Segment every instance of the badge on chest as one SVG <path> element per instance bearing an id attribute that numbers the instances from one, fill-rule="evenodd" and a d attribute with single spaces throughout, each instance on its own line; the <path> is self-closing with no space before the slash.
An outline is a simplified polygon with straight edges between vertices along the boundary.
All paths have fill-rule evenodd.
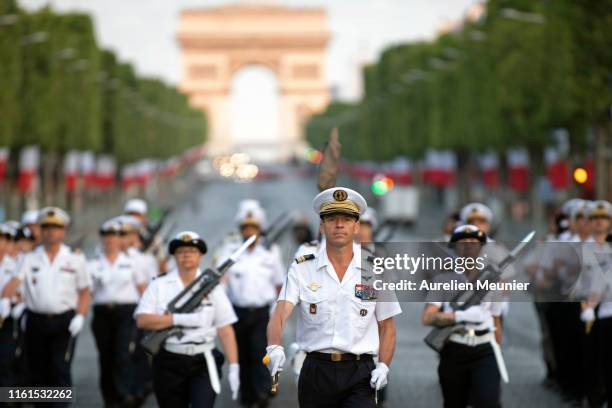
<path id="1" fill-rule="evenodd" d="M 362 284 L 356 284 L 355 287 L 355 297 L 356 297 L 362 300 L 374 300 L 378 297 L 376 297 L 376 293 L 373 287 L 373 286 Z"/>
<path id="2" fill-rule="evenodd" d="M 312 314 L 316 314 L 317 312 L 317 305 L 315 304 L 310 304 L 309 307 L 309 313 Z"/>

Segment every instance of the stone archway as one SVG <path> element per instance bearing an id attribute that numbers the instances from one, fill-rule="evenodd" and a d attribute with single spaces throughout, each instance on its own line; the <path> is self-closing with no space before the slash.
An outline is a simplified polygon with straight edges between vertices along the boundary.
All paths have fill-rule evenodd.
<path id="1" fill-rule="evenodd" d="M 325 75 L 325 58 L 326 46 L 330 37 L 327 27 L 327 19 L 324 9 L 292 8 L 270 5 L 240 4 L 206 9 L 185 10 L 181 13 L 178 38 L 182 48 L 183 76 L 179 89 L 189 95 L 192 105 L 205 111 L 209 121 L 209 139 L 207 145 L 209 155 L 225 154 L 238 150 L 241 146 L 234 146 L 228 136 L 230 131 L 230 89 L 233 76 L 240 69 L 249 65 L 262 65 L 275 72 L 279 85 L 280 144 L 274 147 L 278 152 L 278 159 L 285 160 L 302 150 L 305 145 L 303 138 L 303 125 L 309 116 L 325 109 L 330 100 L 330 91 Z"/>

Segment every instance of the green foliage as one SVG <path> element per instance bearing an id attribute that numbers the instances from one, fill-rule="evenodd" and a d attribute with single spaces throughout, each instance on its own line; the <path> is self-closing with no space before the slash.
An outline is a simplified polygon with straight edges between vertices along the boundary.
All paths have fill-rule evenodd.
<path id="1" fill-rule="evenodd" d="M 598 121 L 609 120 L 608 108 L 612 105 L 610 83 L 612 68 L 612 1 L 566 0 L 488 0 L 486 15 L 478 21 L 464 23 L 460 29 L 443 35 L 430 42 L 419 42 L 396 45 L 384 51 L 376 64 L 364 67 L 364 98 L 355 104 L 334 103 L 323 113 L 312 118 L 307 128 L 307 138 L 315 146 L 326 140 L 330 128 L 340 123 L 343 152 L 350 159 L 388 160 L 400 154 L 419 158 L 428 147 L 461 150 L 482 150 L 492 148 L 502 151 L 511 146 L 524 145 L 536 153 L 549 143 L 552 129 L 563 127 L 570 129 L 573 146 L 583 146 L 587 129 Z M 542 22 L 525 21 L 521 16 L 534 16 L 542 18 Z M 351 143 L 347 148 L 347 140 L 359 142 L 359 147 Z"/>
<path id="2" fill-rule="evenodd" d="M 58 14 L 48 7 L 29 13 L 19 9 L 15 0 L 0 1 L 0 111 L 0 145 L 18 149 L 27 144 L 39 144 L 43 151 L 62 153 L 72 149 L 111 153 L 122 163 L 148 157 L 164 159 L 204 142 L 207 130 L 204 115 L 190 107 L 186 97 L 162 81 L 138 76 L 131 65 L 120 62 L 113 52 L 101 49 L 97 43 L 92 19 L 87 15 L 78 13 Z"/>

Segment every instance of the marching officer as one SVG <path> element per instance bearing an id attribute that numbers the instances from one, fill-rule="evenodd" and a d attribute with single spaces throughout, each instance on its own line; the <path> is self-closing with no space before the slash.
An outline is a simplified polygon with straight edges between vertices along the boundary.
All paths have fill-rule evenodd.
<path id="1" fill-rule="evenodd" d="M 590 286 L 588 301 L 583 309 L 580 317 L 585 326 L 585 367 L 586 371 L 585 382 L 589 405 L 595 407 L 603 406 L 603 401 L 607 400 L 608 406 L 612 406 L 612 353 L 609 348 L 612 343 L 612 281 L 610 277 L 612 269 L 612 247 L 607 240 L 609 234 L 612 230 L 612 204 L 604 200 L 599 200 L 590 204 L 588 212 L 588 218 L 591 224 L 592 235 L 585 242 L 583 249 L 584 269 L 581 273 L 581 278 L 585 275 L 589 276 Z"/>
<path id="2" fill-rule="evenodd" d="M 233 398 L 236 399 L 240 385 L 238 357 L 236 341 L 232 324 L 238 320 L 222 287 L 216 287 L 204 300 L 200 308 L 191 313 L 182 313 L 168 314 L 167 304 L 196 278 L 202 272 L 199 268 L 202 256 L 207 252 L 206 244 L 196 232 L 186 231 L 178 234 L 169 244 L 169 253 L 175 257 L 178 268 L 154 280 L 147 288 L 135 312 L 138 327 L 144 330 L 162 330 L 175 326 L 183 327 L 183 336 L 171 336 L 166 340 L 163 348 L 153 359 L 153 386 L 159 407 L 212 407 L 220 388 L 219 379 L 223 357 L 214 347 L 215 336 L 218 334 L 229 363 L 229 382 Z"/>
<path id="3" fill-rule="evenodd" d="M 131 406 L 133 402 L 133 364 L 131 356 L 135 346 L 135 323 L 132 317 L 140 297 L 148 282 L 143 270 L 137 266 L 136 260 L 121 251 L 122 224 L 116 219 L 111 219 L 102 224 L 99 232 L 102 242 L 102 250 L 87 266 L 93 282 L 92 291 L 93 314 L 92 328 L 99 354 L 101 392 L 107 407 Z"/>
<path id="4" fill-rule="evenodd" d="M 18 323 L 12 317 L 14 301 L 3 301 L 1 305 L 2 309 L 0 312 L 0 387 L 8 387 L 14 385 L 14 377 L 12 367 L 15 356 L 16 342 L 14 336 L 14 325 Z M 7 248 L 8 244 L 11 239 L 11 229 L 4 224 L 0 224 L 0 293 L 15 275 L 15 261 L 7 254 Z"/>
<path id="5" fill-rule="evenodd" d="M 236 218 L 243 241 L 254 235 L 259 237 L 236 261 L 234 265 L 228 269 L 226 286 L 228 296 L 239 319 L 234 325 L 238 346 L 238 353 L 241 370 L 241 403 L 246 406 L 255 405 L 261 407 L 267 406 L 271 384 L 267 369 L 262 362 L 267 343 L 266 330 L 269 319 L 269 311 L 276 298 L 284 279 L 283 267 L 278 253 L 268 249 L 262 244 L 260 235 L 266 219 L 264 210 L 258 205 L 240 205 Z M 235 242 L 227 245 L 225 250 L 228 254 L 235 251 L 243 242 Z M 228 256 L 220 256 L 220 262 Z"/>
<path id="6" fill-rule="evenodd" d="M 464 324 L 465 333 L 455 333 L 451 335 L 441 352 L 438 373 L 444 400 L 444 407 L 500 407 L 500 376 L 507 376 L 498 345 L 501 341 L 500 305 L 496 302 L 486 301 L 463 310 L 454 311 L 449 302 L 454 293 L 450 292 L 430 292 L 422 316 L 422 323 L 428 326 L 441 327 L 459 324 Z M 481 247 L 487 242 L 487 235 L 474 225 L 463 225 L 455 229 L 449 241 L 454 246 L 458 256 L 476 258 L 481 251 Z M 450 271 L 441 273 L 434 278 L 434 282 L 448 282 L 452 280 L 463 282 L 470 280 L 471 270 L 461 274 Z"/>
<path id="7" fill-rule="evenodd" d="M 298 399 L 301 407 L 375 407 L 377 391 L 386 385 L 389 368 L 395 348 L 396 327 L 393 317 L 402 312 L 398 302 L 374 302 L 376 295 L 372 288 L 362 284 L 362 268 L 359 244 L 354 242 L 359 230 L 359 219 L 367 207 L 366 200 L 358 193 L 347 188 L 335 187 L 317 194 L 313 202 L 314 211 L 321 217 L 320 229 L 325 237 L 325 243 L 316 254 L 306 254 L 292 264 L 268 327 L 268 367 L 273 378 L 281 370 L 285 361 L 284 349 L 281 345 L 283 329 L 295 306 L 299 309 L 297 324 L 297 341 L 301 349 L 307 352 L 298 382 Z M 379 362 L 375 365 L 374 358 L 377 354 Z"/>
<path id="8" fill-rule="evenodd" d="M 40 231 L 40 225 L 38 224 L 39 212 L 36 210 L 29 210 L 22 213 L 21 224 L 24 226 L 29 228 L 33 235 L 34 241 L 34 246 L 38 246 L 41 242 Z"/>
<path id="9" fill-rule="evenodd" d="M 76 338 L 82 329 L 89 306 L 91 281 L 86 269 L 86 262 L 83 255 L 73 251 L 63 243 L 67 226 L 70 220 L 68 215 L 62 210 L 56 207 L 48 207 L 40 210 L 38 222 L 41 227 L 41 235 L 42 245 L 26 255 L 17 267 L 16 275 L 4 288 L 1 301 L 4 305 L 8 304 L 19 286 L 23 284 L 28 316 L 25 335 L 31 386 L 47 386 L 70 387 L 72 383 L 70 368 Z"/>
<path id="10" fill-rule="evenodd" d="M 135 264 L 135 267 L 141 271 L 140 273 L 146 277 L 147 284 L 155 278 L 159 274 L 158 264 L 154 257 L 150 254 L 143 253 L 140 249 L 141 243 L 139 232 L 143 227 L 141 221 L 137 218 L 131 215 L 122 215 L 116 218 L 120 222 L 122 230 L 121 237 L 121 248 Z M 152 391 L 152 375 L 150 363 L 145 351 L 141 346 L 140 342 L 144 335 L 143 330 L 137 330 L 135 345 L 135 349 L 132 355 L 134 367 L 133 395 L 135 399 L 135 406 L 141 405 Z"/>

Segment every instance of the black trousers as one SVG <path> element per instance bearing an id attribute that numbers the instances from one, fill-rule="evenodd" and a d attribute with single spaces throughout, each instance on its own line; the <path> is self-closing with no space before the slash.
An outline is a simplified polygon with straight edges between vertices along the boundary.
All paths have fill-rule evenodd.
<path id="1" fill-rule="evenodd" d="M 17 341 L 14 337 L 14 325 L 18 325 L 18 321 L 14 321 L 10 316 L 4 320 L 2 327 L 0 330 L 0 387 L 6 387 L 15 386 L 14 364 L 15 360 L 15 353 L 17 345 Z"/>
<path id="2" fill-rule="evenodd" d="M 213 407 L 216 395 L 211 385 L 206 362 L 203 355 L 190 356 L 172 353 L 162 349 L 153 359 L 153 389 L 160 408 L 188 408 L 206 408 Z M 220 379 L 224 357 L 216 348 L 213 352 L 217 366 Z"/>
<path id="3" fill-rule="evenodd" d="M 56 315 L 49 315 L 39 314 L 28 311 L 26 326 L 25 341 L 28 365 L 29 381 L 28 386 L 72 387 L 72 381 L 70 368 L 76 342 L 72 344 L 70 351 L 70 357 L 67 362 L 65 358 L 70 342 L 70 333 L 68 329 L 71 320 L 75 315 L 74 310 Z M 41 403 L 40 406 L 68 406 L 68 403 Z"/>
<path id="4" fill-rule="evenodd" d="M 603 379 L 608 407 L 612 407 L 612 317 L 599 320 L 599 324 L 598 337 L 600 338 L 599 345 L 603 375 Z"/>
<path id="5" fill-rule="evenodd" d="M 371 373 L 376 367 L 371 357 L 357 361 L 344 361 L 340 362 L 324 361 L 307 356 L 305 360 L 299 376 L 298 387 L 298 399 L 300 408 L 375 408 L 375 391 L 370 385 Z"/>
<path id="6" fill-rule="evenodd" d="M 234 309 L 239 320 L 233 325 L 237 341 L 240 367 L 241 395 L 241 402 L 245 404 L 250 404 L 262 402 L 268 399 L 271 386 L 271 377 L 268 370 L 262 361 L 266 353 L 267 340 L 266 335 L 267 326 L 269 319 L 269 306 L 257 308 L 243 308 L 234 306 Z"/>
<path id="7" fill-rule="evenodd" d="M 581 399 L 585 394 L 585 380 L 583 370 L 584 360 L 583 351 L 583 347 L 585 339 L 585 325 L 580 319 L 581 307 L 579 302 L 555 302 L 549 304 L 546 313 L 551 335 L 555 359 L 557 367 L 556 372 L 557 382 L 564 393 L 574 399 Z"/>
<path id="8" fill-rule="evenodd" d="M 152 372 L 150 360 L 148 355 L 140 344 L 141 340 L 145 336 L 145 332 L 137 329 L 136 334 L 135 349 L 132 355 L 132 360 L 134 375 L 132 394 L 137 397 L 144 397 L 151 392 L 152 386 Z"/>
<path id="9" fill-rule="evenodd" d="M 135 304 L 106 306 L 102 305 L 95 305 L 92 323 L 92 328 L 98 351 L 100 371 L 100 387 L 104 401 L 108 405 L 122 402 L 130 398 L 132 392 L 134 369 L 130 348 L 130 344 L 135 342 L 135 323 L 132 316 L 136 306 Z"/>
<path id="10" fill-rule="evenodd" d="M 452 342 L 448 342 L 441 351 L 438 371 L 439 379 L 443 395 L 445 408 L 463 408 L 469 405 L 478 408 L 500 407 L 500 375 L 491 344 L 484 344 L 473 347 Z"/>

